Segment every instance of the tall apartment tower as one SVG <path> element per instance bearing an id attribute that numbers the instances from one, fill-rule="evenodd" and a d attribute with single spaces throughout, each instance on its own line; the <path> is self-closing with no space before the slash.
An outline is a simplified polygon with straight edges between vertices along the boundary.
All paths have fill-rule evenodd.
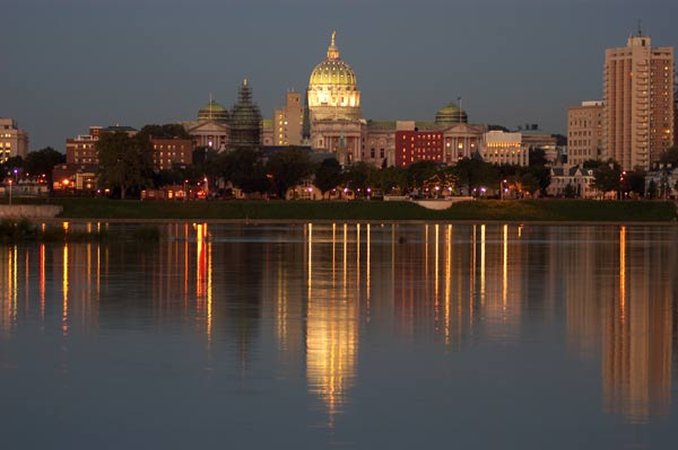
<path id="1" fill-rule="evenodd" d="M 663 47 L 651 48 L 651 38 L 640 34 L 629 37 L 626 47 L 607 49 L 605 55 L 604 82 L 604 148 L 607 156 L 616 159 L 626 171 L 637 167 L 648 169 L 673 142 L 674 124 L 673 98 L 674 58 L 672 47 Z"/>
<path id="2" fill-rule="evenodd" d="M 603 139 L 603 101 L 584 101 L 580 106 L 570 107 L 568 110 L 568 163 L 572 165 L 579 165 L 588 160 L 594 159 L 595 160 L 600 159 L 602 155 Z"/>
<path id="3" fill-rule="evenodd" d="M 291 91 L 286 95 L 286 104 L 283 108 L 275 110 L 274 115 L 274 145 L 282 146 L 297 145 L 302 145 L 302 131 L 304 116 L 304 108 L 301 102 L 301 97 L 299 93 Z"/>

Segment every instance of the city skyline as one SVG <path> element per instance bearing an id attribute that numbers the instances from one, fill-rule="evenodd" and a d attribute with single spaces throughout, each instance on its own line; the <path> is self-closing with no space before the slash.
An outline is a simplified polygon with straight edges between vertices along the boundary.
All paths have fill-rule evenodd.
<path id="1" fill-rule="evenodd" d="M 329 33 L 336 28 L 341 40 L 342 53 L 355 69 L 363 96 L 362 109 L 366 118 L 431 120 L 437 109 L 460 96 L 472 122 L 495 123 L 513 127 L 526 123 L 539 123 L 544 131 L 566 134 L 566 108 L 583 100 L 602 99 L 602 71 L 605 48 L 622 46 L 629 34 L 636 32 L 638 18 L 643 18 L 643 30 L 658 45 L 676 47 L 678 32 L 669 20 L 678 10 L 678 6 L 663 0 L 624 2 L 624 8 L 613 8 L 611 1 L 543 5 L 535 0 L 518 0 L 507 6 L 494 0 L 452 5 L 434 0 L 419 1 L 416 8 L 404 1 L 373 0 L 320 6 L 303 0 L 289 1 L 282 5 L 264 0 L 252 2 L 232 1 L 219 3 L 205 0 L 188 15 L 183 2 L 150 0 L 112 5 L 72 0 L 53 5 L 43 0 L 10 1 L 3 11 L 10 20 L 0 32 L 0 49 L 6 70 L 0 72 L 0 116 L 13 118 L 30 134 L 32 151 L 50 145 L 63 152 L 65 138 L 91 125 L 160 123 L 190 120 L 210 96 L 229 107 L 235 100 L 234 91 L 244 76 L 252 81 L 254 99 L 267 119 L 283 104 L 289 87 L 303 94 L 307 88 L 309 73 L 325 50 Z M 37 6 L 43 14 L 33 14 Z"/>

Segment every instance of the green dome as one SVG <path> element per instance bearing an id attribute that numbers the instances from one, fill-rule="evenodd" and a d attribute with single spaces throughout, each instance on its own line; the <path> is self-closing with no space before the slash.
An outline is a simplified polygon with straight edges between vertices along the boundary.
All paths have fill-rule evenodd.
<path id="1" fill-rule="evenodd" d="M 199 121 L 211 120 L 220 121 L 228 121 L 229 117 L 228 110 L 220 104 L 213 100 L 211 100 L 198 111 L 198 115 L 197 117 Z"/>
<path id="2" fill-rule="evenodd" d="M 467 114 L 458 106 L 455 103 L 451 102 L 437 111 L 435 118 L 435 123 L 442 125 L 452 125 L 460 123 L 467 123 L 468 119 Z"/>

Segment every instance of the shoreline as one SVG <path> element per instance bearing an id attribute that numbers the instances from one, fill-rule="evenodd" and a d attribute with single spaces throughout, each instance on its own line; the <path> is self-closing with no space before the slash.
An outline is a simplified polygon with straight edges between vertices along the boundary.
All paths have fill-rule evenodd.
<path id="1" fill-rule="evenodd" d="M 144 202 L 136 200 L 114 200 L 102 198 L 50 198 L 43 202 L 25 201 L 29 205 L 49 205 L 61 207 L 62 211 L 58 216 L 51 218 L 46 217 L 33 219 L 48 222 L 70 221 L 74 222 L 147 223 L 196 222 L 253 224 L 334 223 L 470 223 L 560 224 L 577 223 L 602 224 L 672 224 L 677 223 L 676 204 L 670 201 L 628 200 L 623 201 L 546 199 L 530 200 L 486 200 L 460 201 L 445 209 L 431 210 L 407 201 L 396 201 L 360 200 L 348 202 L 318 201 L 252 201 L 236 200 L 230 201 Z"/>
<path id="2" fill-rule="evenodd" d="M 288 220 L 282 219 L 224 219 L 202 218 L 167 219 L 166 218 L 148 219 L 102 218 L 56 218 L 41 220 L 40 223 L 65 223 L 84 224 L 94 222 L 116 224 L 162 224 L 185 223 L 229 224 L 250 225 L 302 225 L 310 223 L 315 224 L 335 224 L 335 223 L 380 225 L 385 224 L 430 224 L 473 225 L 480 224 L 503 225 L 534 225 L 557 226 L 599 225 L 632 226 L 646 225 L 657 226 L 678 226 L 678 221 L 618 221 L 554 220 L 550 221 L 540 220 L 529 220 L 467 219 L 450 220 L 424 219 L 381 220 L 377 219 L 292 219 Z"/>

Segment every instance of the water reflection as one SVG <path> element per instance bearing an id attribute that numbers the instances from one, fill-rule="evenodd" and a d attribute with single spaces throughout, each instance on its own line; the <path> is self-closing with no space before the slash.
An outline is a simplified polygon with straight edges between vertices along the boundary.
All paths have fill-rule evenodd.
<path id="1" fill-rule="evenodd" d="M 186 327 L 204 343 L 208 367 L 226 357 L 235 362 L 244 380 L 256 370 L 252 364 L 274 346 L 283 376 L 305 378 L 308 391 L 324 411 L 329 427 L 351 407 L 353 392 L 360 383 L 360 358 L 366 341 L 380 334 L 405 345 L 423 345 L 440 352 L 471 351 L 476 343 L 518 345 L 540 337 L 538 330 L 564 328 L 566 353 L 578 361 L 600 361 L 601 410 L 632 423 L 644 423 L 656 416 L 670 415 L 676 333 L 676 231 L 670 227 L 587 226 L 567 227 L 440 224 L 317 224 L 251 227 L 234 225 L 176 223 L 162 226 L 169 238 L 153 246 L 131 241 L 0 247 L 0 340 L 7 341 L 32 321 L 41 322 L 43 333 L 55 333 L 66 339 L 107 329 L 162 330 Z M 99 229 L 101 224 L 64 224 Z"/>

